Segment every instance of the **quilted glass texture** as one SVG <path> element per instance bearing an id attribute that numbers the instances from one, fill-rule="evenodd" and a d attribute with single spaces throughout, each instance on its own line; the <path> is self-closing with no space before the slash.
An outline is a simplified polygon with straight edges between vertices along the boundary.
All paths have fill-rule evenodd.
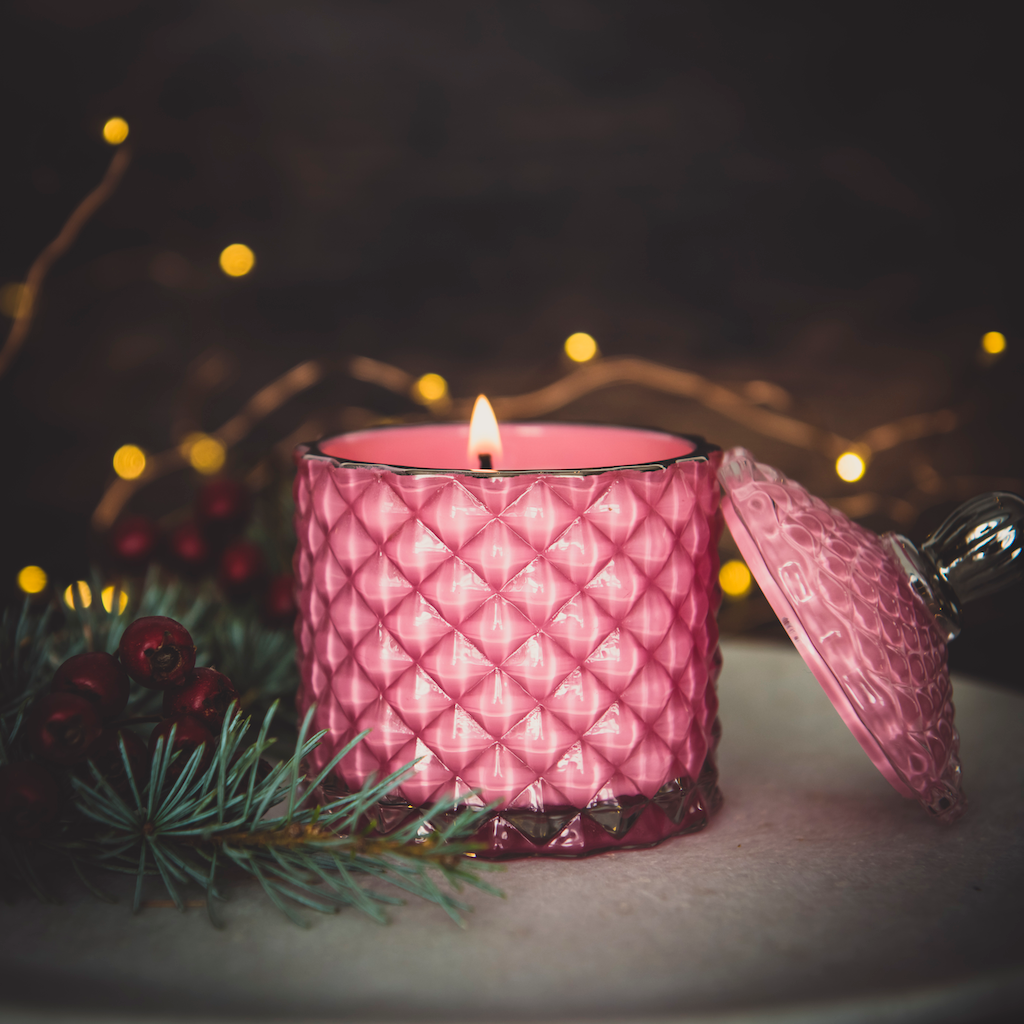
<path id="1" fill-rule="evenodd" d="M 918 799 L 930 813 L 947 822 L 959 817 L 965 806 L 944 635 L 879 537 L 855 523 L 771 467 L 756 462 L 747 450 L 735 449 L 726 454 L 720 476 L 727 495 L 724 511 L 729 528 L 767 598 L 833 703 L 877 767 L 903 795 Z"/>
<path id="2" fill-rule="evenodd" d="M 702 826 L 719 800 L 711 754 L 717 739 L 717 542 L 721 527 L 716 451 L 710 460 L 684 460 L 654 471 L 614 470 L 586 476 L 543 473 L 491 478 L 439 473 L 401 475 L 380 467 L 346 466 L 311 456 L 300 459 L 295 486 L 298 545 L 295 560 L 300 612 L 296 627 L 302 680 L 297 702 L 301 712 L 316 702 L 315 728 L 329 731 L 310 761 L 316 770 L 361 730 L 373 730 L 337 767 L 337 783 L 350 790 L 420 759 L 393 799 L 417 808 L 476 790 L 508 811 L 485 835 L 493 850 L 577 855 L 621 842 L 631 826 L 636 846 Z M 546 823 L 527 843 L 512 825 L 517 815 Z M 591 820 L 582 821 L 578 811 L 589 807 Z"/>

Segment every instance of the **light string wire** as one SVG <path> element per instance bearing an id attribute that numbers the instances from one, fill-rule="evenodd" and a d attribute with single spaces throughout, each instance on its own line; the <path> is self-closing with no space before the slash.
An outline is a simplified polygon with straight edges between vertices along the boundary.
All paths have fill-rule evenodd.
<path id="1" fill-rule="evenodd" d="M 83 227 L 116 191 L 131 160 L 131 150 L 127 145 L 117 149 L 100 183 L 75 208 L 57 235 L 39 254 L 29 268 L 19 294 L 12 324 L 0 353 L 0 378 L 12 364 L 28 335 L 38 304 L 37 300 L 43 283 L 51 267 L 74 243 Z"/>
<path id="2" fill-rule="evenodd" d="M 611 357 L 576 369 L 549 385 L 521 395 L 497 396 L 491 401 L 500 419 L 513 420 L 548 415 L 595 391 L 628 383 L 689 399 L 757 433 L 830 458 L 852 449 L 866 457 L 900 444 L 950 432 L 962 424 L 965 414 L 946 408 L 905 417 L 871 428 L 855 440 L 758 405 L 751 399 L 698 374 L 636 357 Z M 1024 481 L 1009 478 L 994 480 L 979 477 L 941 478 L 930 465 L 915 465 L 916 487 L 904 498 L 867 492 L 834 498 L 832 503 L 856 519 L 880 510 L 900 524 L 912 523 L 924 508 L 948 496 L 969 496 L 987 487 L 1024 491 Z M 325 360 L 311 360 L 300 363 L 254 394 L 239 412 L 211 434 L 227 449 L 239 444 L 263 418 L 318 382 L 335 367 Z M 134 480 L 117 479 L 111 482 L 92 515 L 92 526 L 99 531 L 109 528 L 138 489 L 187 465 L 186 453 L 178 445 L 147 457 L 144 473 Z M 416 379 L 401 368 L 359 355 L 342 365 L 351 377 L 409 397 Z M 286 463 L 295 445 L 320 433 L 326 420 L 315 416 L 272 446 L 271 457 Z M 270 460 L 262 459 L 248 472 L 248 482 L 257 490 L 271 479 Z M 450 419 L 468 419 L 473 400 L 460 398 L 444 408 Z M 406 416 L 376 418 L 376 422 L 412 422 L 423 417 L 423 413 Z M 763 381 L 752 381 L 743 387 L 755 394 L 766 390 Z M 788 397 L 780 387 L 770 386 L 778 398 Z"/>

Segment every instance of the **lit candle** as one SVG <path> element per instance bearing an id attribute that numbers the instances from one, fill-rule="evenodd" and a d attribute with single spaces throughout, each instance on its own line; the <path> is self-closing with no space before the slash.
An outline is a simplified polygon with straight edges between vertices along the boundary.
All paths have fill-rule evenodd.
<path id="1" fill-rule="evenodd" d="M 378 816 L 378 828 L 393 829 L 412 809 L 445 799 L 459 802 L 498 801 L 499 807 L 480 836 L 492 856 L 585 854 L 598 849 L 647 845 L 703 826 L 719 802 L 713 755 L 717 741 L 715 681 L 720 664 L 716 626 L 719 517 L 718 450 L 700 441 L 654 431 L 557 423 L 498 423 L 485 399 L 478 399 L 473 423 L 386 427 L 342 435 L 299 449 L 296 498 L 300 710 L 316 703 L 316 726 L 329 732 L 310 759 L 315 770 L 362 729 L 373 730 L 337 767 L 334 785 L 350 790 L 416 759 L 416 765 Z"/>

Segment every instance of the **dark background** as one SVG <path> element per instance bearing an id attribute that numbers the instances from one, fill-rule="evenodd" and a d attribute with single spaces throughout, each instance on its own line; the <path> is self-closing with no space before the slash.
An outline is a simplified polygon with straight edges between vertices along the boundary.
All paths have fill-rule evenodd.
<path id="1" fill-rule="evenodd" d="M 333 429 L 388 417 L 426 416 L 410 399 L 347 375 L 347 358 L 366 355 L 412 373 L 442 372 L 456 396 L 521 393 L 559 378 L 561 343 L 574 330 L 593 333 L 605 356 L 633 354 L 700 373 L 731 388 L 762 379 L 787 389 L 791 415 L 849 437 L 902 416 L 953 407 L 958 429 L 880 452 L 860 484 L 842 484 L 826 457 L 762 437 L 694 403 L 626 385 L 594 393 L 555 414 L 702 433 L 722 445 L 743 443 L 832 502 L 874 494 L 864 525 L 921 539 L 962 499 L 995 486 L 1024 491 L 1020 354 L 1024 154 L 1015 24 L 977 8 L 718 2 L 412 2 L 20 0 L 0 15 L 0 68 L 4 97 L 0 282 L 17 282 L 112 159 L 100 128 L 115 113 L 129 120 L 134 159 L 120 188 L 48 277 L 30 337 L 0 385 L 4 537 L 0 550 L 0 590 L 13 601 L 17 569 L 36 562 L 61 582 L 86 574 L 90 553 L 89 518 L 111 478 L 110 455 L 126 441 L 160 452 L 189 428 L 216 429 L 259 388 L 303 358 L 328 358 L 335 371 L 265 421 L 230 457 L 228 471 L 244 475 L 270 446 L 313 416 Z M 1024 604 L 1020 588 L 972 614 L 950 654 L 954 665 L 1005 683 L 1024 685 L 1016 651 Z M 171 519 L 189 504 L 197 479 L 184 471 L 138 493 L 129 509 Z M 722 611 L 726 631 L 782 633 L 758 595 Z M 257 253 L 255 272 L 231 281 L 216 266 L 222 247 L 241 240 Z M 993 329 L 1008 336 L 1007 354 L 987 364 L 978 358 L 980 335 Z"/>

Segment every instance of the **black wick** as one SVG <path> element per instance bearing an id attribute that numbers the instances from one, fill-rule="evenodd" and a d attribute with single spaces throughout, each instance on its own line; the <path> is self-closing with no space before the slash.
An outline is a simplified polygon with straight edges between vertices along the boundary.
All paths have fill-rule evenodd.
<path id="1" fill-rule="evenodd" d="M 493 470 L 492 457 L 490 454 L 479 454 L 478 457 L 480 470 Z"/>

